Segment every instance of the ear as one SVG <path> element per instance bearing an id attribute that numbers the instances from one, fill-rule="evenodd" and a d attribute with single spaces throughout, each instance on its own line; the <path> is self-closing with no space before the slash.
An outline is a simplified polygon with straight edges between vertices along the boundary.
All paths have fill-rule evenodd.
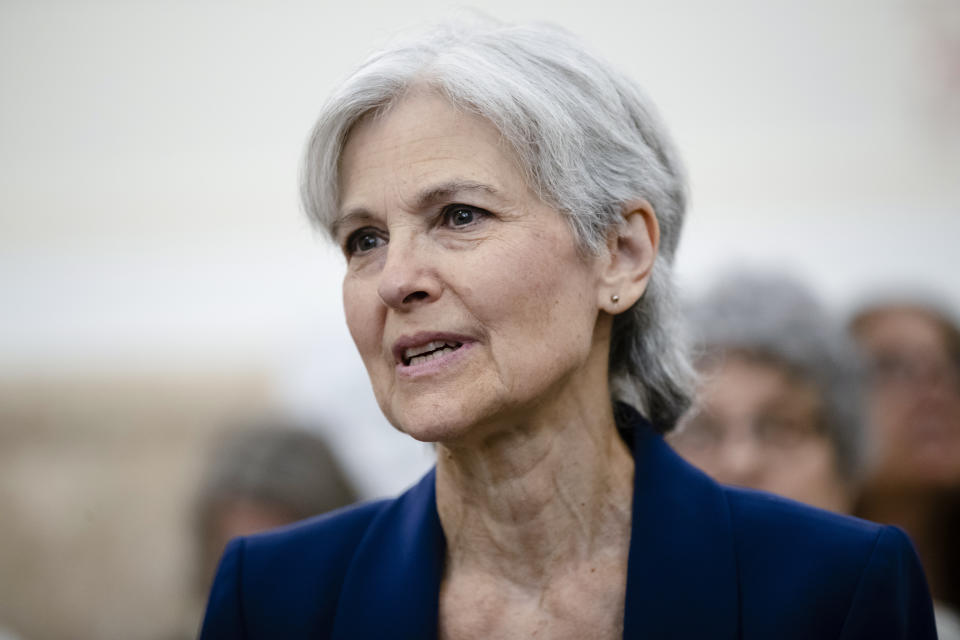
<path id="1" fill-rule="evenodd" d="M 646 290 L 659 246 L 660 233 L 657 218 L 651 205 L 645 199 L 626 202 L 621 210 L 622 222 L 610 230 L 607 239 L 607 258 L 601 269 L 598 303 L 601 309 L 613 315 L 619 314 L 633 306 Z"/>

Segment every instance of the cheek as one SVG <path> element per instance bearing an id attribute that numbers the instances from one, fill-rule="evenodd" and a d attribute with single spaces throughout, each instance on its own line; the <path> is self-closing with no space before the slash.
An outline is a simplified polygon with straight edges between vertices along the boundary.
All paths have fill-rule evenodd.
<path id="1" fill-rule="evenodd" d="M 910 422 L 907 418 L 909 408 L 899 399 L 881 395 L 872 399 L 869 410 L 871 431 L 877 446 L 884 450 L 899 447 L 909 440 Z"/>
<path id="2" fill-rule="evenodd" d="M 565 355 L 581 357 L 590 349 L 596 317 L 595 296 L 587 268 L 574 256 L 551 253 L 548 249 L 551 245 L 544 241 L 534 247 L 512 247 L 512 251 L 500 252 L 484 266 L 477 265 L 474 277 L 465 278 L 466 286 L 464 295 L 476 303 L 473 310 L 482 324 L 489 329 L 496 349 L 506 356 L 522 353 L 528 362 L 545 364 Z"/>
<path id="3" fill-rule="evenodd" d="M 356 346 L 362 357 L 366 358 L 370 350 L 379 345 L 380 337 L 380 329 L 378 325 L 377 298 L 371 298 L 371 293 L 363 283 L 347 275 L 343 283 L 343 306 L 347 326 Z"/>
<path id="4" fill-rule="evenodd" d="M 474 274 L 483 277 L 484 289 L 490 301 L 522 311 L 538 311 L 537 317 L 547 324 L 548 314 L 578 287 L 580 274 L 577 264 L 566 255 L 559 256 L 550 248 L 560 246 L 560 239 L 548 238 L 531 238 L 526 242 L 506 245 L 494 254 L 486 258 L 484 268 L 478 267 Z"/>
<path id="5" fill-rule="evenodd" d="M 806 488 L 820 490 L 825 486 L 832 486 L 839 482 L 836 473 L 836 460 L 829 445 L 821 442 L 811 443 L 805 448 L 793 453 L 794 465 L 784 465 L 784 473 L 786 481 L 802 490 Z"/>

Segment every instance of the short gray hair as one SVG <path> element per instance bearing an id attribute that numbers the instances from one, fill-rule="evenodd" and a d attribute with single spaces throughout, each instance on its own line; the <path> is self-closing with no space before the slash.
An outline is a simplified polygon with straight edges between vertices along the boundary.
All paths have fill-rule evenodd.
<path id="1" fill-rule="evenodd" d="M 239 498 L 257 501 L 282 508 L 298 520 L 354 503 L 358 497 L 335 456 L 323 438 L 317 433 L 282 419 L 265 419 L 223 433 L 212 450 L 198 499 L 202 509 L 221 501 Z"/>
<path id="2" fill-rule="evenodd" d="M 727 273 L 701 298 L 687 308 L 686 321 L 700 361 L 710 363 L 728 353 L 739 353 L 751 358 L 771 362 L 813 384 L 821 399 L 823 425 L 836 453 L 838 471 L 846 481 L 855 482 L 860 477 L 864 464 L 866 442 L 863 410 L 863 368 L 855 346 L 840 322 L 829 315 L 810 291 L 796 279 L 786 275 L 740 271 Z"/>
<path id="3" fill-rule="evenodd" d="M 202 591 L 208 590 L 213 578 L 216 561 L 223 549 L 214 546 L 217 526 L 222 508 L 237 500 L 279 509 L 290 521 L 302 519 L 349 505 L 358 499 L 356 492 L 327 443 L 319 434 L 283 418 L 264 417 L 226 430 L 213 442 L 193 506 L 193 525 L 198 548 L 197 581 Z"/>
<path id="4" fill-rule="evenodd" d="M 622 223 L 622 207 L 630 201 L 643 198 L 653 207 L 661 230 L 659 250 L 646 294 L 629 310 L 614 318 L 609 365 L 613 397 L 637 405 L 662 432 L 671 429 L 690 403 L 694 377 L 683 339 L 677 332 L 679 316 L 671 270 L 686 209 L 686 181 L 681 162 L 650 102 L 633 82 L 594 55 L 574 36 L 556 27 L 540 24 L 517 26 L 487 23 L 480 25 L 447 25 L 435 28 L 418 38 L 374 54 L 332 95 L 324 107 L 307 145 L 300 188 L 306 212 L 316 223 L 330 234 L 338 206 L 339 159 L 352 127 L 369 114 L 382 113 L 414 87 L 427 87 L 448 99 L 453 106 L 485 118 L 495 126 L 517 154 L 528 184 L 548 203 L 566 216 L 583 251 L 597 256 L 605 250 L 607 233 Z"/>

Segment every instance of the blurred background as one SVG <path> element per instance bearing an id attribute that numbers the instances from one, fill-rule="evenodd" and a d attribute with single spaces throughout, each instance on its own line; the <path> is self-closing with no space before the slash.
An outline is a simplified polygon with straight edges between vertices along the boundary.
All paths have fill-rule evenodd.
<path id="1" fill-rule="evenodd" d="M 361 499 L 397 493 L 433 463 L 431 450 L 393 432 L 380 415 L 344 324 L 340 300 L 341 258 L 311 230 L 298 205 L 297 175 L 302 145 L 326 94 L 377 46 L 404 29 L 458 13 L 447 2 L 70 1 L 0 0 L 0 627 L 25 640 L 189 637 L 197 621 L 195 504 L 212 448 L 223 432 L 260 415 L 281 415 L 323 435 Z M 717 270 L 732 264 L 791 270 L 842 315 L 875 291 L 916 290 L 960 308 L 960 4 L 953 0 L 640 0 L 634 1 L 486 0 L 481 10 L 506 21 L 548 19 L 572 30 L 641 83 L 658 104 L 689 166 L 693 200 L 676 267 L 683 292 L 696 294 Z"/>

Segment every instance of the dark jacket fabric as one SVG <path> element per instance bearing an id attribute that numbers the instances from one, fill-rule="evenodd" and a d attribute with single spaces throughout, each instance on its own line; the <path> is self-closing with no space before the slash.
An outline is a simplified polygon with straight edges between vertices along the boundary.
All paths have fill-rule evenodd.
<path id="1" fill-rule="evenodd" d="M 636 466 L 623 638 L 631 639 L 900 639 L 936 639 L 931 600 L 917 556 L 907 536 L 898 529 L 822 511 L 764 493 L 720 486 L 681 459 L 642 416 L 622 404 L 618 409 L 618 425 L 631 443 Z M 209 600 L 200 640 L 398 639 L 427 640 L 437 637 L 438 597 L 446 545 L 435 503 L 435 471 L 397 498 L 358 505 L 264 534 L 233 540 L 224 553 Z"/>

